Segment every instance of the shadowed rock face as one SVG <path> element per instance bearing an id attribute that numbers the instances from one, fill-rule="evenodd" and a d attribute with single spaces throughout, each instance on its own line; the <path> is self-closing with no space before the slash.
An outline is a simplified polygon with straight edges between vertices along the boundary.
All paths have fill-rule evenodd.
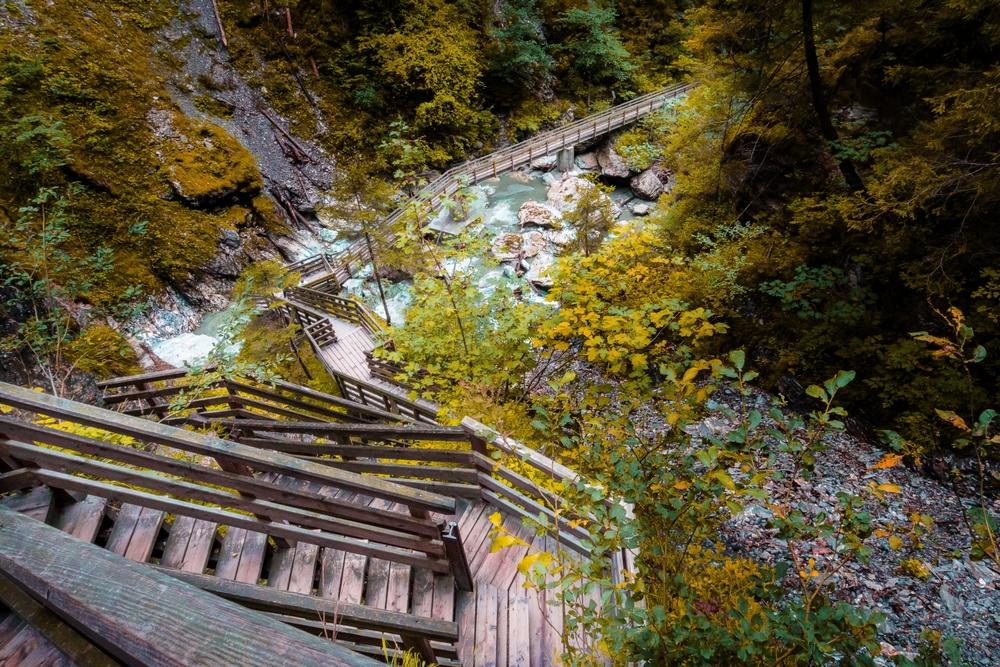
<path id="1" fill-rule="evenodd" d="M 601 146 L 596 153 L 602 176 L 611 179 L 627 179 L 630 175 L 630 171 L 623 159 L 617 152 L 610 141 L 606 141 Z"/>

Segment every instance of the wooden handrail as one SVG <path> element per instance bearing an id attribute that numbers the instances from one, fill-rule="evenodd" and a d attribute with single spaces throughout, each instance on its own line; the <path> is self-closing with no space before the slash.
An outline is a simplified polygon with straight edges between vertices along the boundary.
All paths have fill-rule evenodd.
<path id="1" fill-rule="evenodd" d="M 467 161 L 449 169 L 422 188 L 420 192 L 403 206 L 390 213 L 379 225 L 391 230 L 396 222 L 410 211 L 415 211 L 417 215 L 426 215 L 438 209 L 444 197 L 457 191 L 463 186 L 472 185 L 488 177 L 494 177 L 528 163 L 536 157 L 548 155 L 568 147 L 577 145 L 608 133 L 663 107 L 668 99 L 680 97 L 698 85 L 692 82 L 674 85 L 642 96 L 561 127 L 541 133 L 528 139 L 485 156 Z M 352 262 L 368 263 L 371 259 L 365 242 L 359 239 L 337 254 L 326 254 L 309 257 L 289 265 L 289 270 L 298 271 L 302 266 L 333 267 L 331 272 L 350 277 L 351 271 L 346 268 Z"/>
<path id="2" fill-rule="evenodd" d="M 17 512 L 0 508 L 0 570 L 51 610 L 116 659 L 128 665 L 171 666 L 202 664 L 225 666 L 296 664 L 313 666 L 376 667 L 381 664 L 332 642 L 312 636 L 141 564 L 126 559 Z"/>
<path id="3" fill-rule="evenodd" d="M 452 514 L 456 508 L 454 499 L 343 471 L 336 470 L 279 453 L 267 452 L 209 435 L 204 435 L 139 418 L 116 413 L 5 383 L 0 383 L 0 403 L 25 410 L 71 421 L 181 450 L 225 460 L 260 471 L 291 475 L 304 480 L 397 502 L 412 509 Z"/>

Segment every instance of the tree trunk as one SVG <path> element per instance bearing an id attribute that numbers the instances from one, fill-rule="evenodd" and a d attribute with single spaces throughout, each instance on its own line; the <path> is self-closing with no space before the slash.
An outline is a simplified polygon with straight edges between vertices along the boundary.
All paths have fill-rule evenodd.
<path id="1" fill-rule="evenodd" d="M 828 142 L 832 143 L 838 141 L 838 134 L 832 122 L 825 100 L 815 42 L 813 19 L 813 0 L 802 0 L 802 22 L 804 49 L 814 109 L 818 118 L 820 128 L 822 135 Z M 849 188 L 855 191 L 864 189 L 863 183 L 852 161 L 847 158 L 840 160 L 838 166 Z"/>
<path id="2" fill-rule="evenodd" d="M 368 251 L 372 261 L 373 272 L 377 285 L 381 302 L 383 306 L 387 324 L 391 325 L 391 319 L 384 292 L 382 282 L 377 263 L 370 235 L 366 228 L 364 234 Z"/>

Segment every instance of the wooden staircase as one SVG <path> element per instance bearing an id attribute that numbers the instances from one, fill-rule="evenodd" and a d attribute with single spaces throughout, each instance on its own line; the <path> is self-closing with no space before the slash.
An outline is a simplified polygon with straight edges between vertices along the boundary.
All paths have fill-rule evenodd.
<path id="1" fill-rule="evenodd" d="M 269 385 L 242 378 L 201 378 L 170 371 L 105 382 L 105 403 L 119 412 L 75 403 L 9 385 L 0 385 L 0 403 L 18 411 L 0 418 L 0 449 L 9 470 L 0 479 L 5 505 L 125 559 L 148 564 L 194 587 L 240 603 L 295 628 L 330 639 L 360 655 L 386 660 L 409 648 L 440 665 L 548 665 L 562 652 L 562 606 L 553 593 L 526 588 L 517 567 L 524 555 L 561 546 L 586 555 L 584 536 L 567 507 L 555 514 L 560 501 L 528 479 L 498 463 L 493 456 L 516 456 L 541 473 L 566 481 L 567 469 L 531 450 L 484 431 L 481 425 L 443 426 L 409 409 L 387 409 L 281 382 Z M 490 551 L 493 514 L 498 513 L 504 530 L 523 539 L 524 545 L 495 552 Z M 624 560 L 613 556 L 607 566 L 620 575 Z M 537 516 L 545 517 L 549 530 L 539 529 Z"/>

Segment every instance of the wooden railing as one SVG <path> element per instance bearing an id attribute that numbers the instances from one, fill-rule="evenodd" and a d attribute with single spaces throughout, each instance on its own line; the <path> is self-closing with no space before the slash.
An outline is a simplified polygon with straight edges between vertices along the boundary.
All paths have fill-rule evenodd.
<path id="1" fill-rule="evenodd" d="M 0 573 L 31 596 L 27 601 L 54 615 L 59 627 L 49 622 L 43 632 L 69 659 L 65 664 L 92 665 L 216 665 L 222 667 L 292 664 L 307 666 L 374 667 L 382 664 L 336 643 L 313 637 L 268 615 L 258 613 L 179 580 L 76 538 L 27 516 L 0 507 Z M 458 635 L 455 628 L 437 621 L 436 637 Z M 5 664 L 48 664 L 13 655 Z M 415 631 L 406 625 L 400 632 L 407 634 Z"/>
<path id="2" fill-rule="evenodd" d="M 684 95 L 696 86 L 695 82 L 675 85 L 634 99 L 562 127 L 541 133 L 531 138 L 485 156 L 467 161 L 448 170 L 422 188 L 419 194 L 389 215 L 381 224 L 387 230 L 394 229 L 403 216 L 409 214 L 425 219 L 442 205 L 447 199 L 467 186 L 528 164 L 533 160 L 589 141 L 632 123 L 650 113 L 663 108 L 667 101 Z M 289 270 L 307 275 L 319 272 L 334 274 L 341 283 L 352 275 L 357 268 L 371 262 L 367 244 L 362 240 L 358 240 L 339 253 L 313 256 L 289 265 Z"/>
<path id="3" fill-rule="evenodd" d="M 175 425 L 194 424 L 200 419 L 246 416 L 257 418 L 313 420 L 317 419 L 359 423 L 415 421 L 410 417 L 275 379 L 263 383 L 245 378 L 236 379 L 219 377 L 206 381 L 200 376 L 191 376 L 186 369 L 124 377 L 97 383 L 104 392 L 102 399 L 105 405 L 132 416 L 157 416 L 162 423 Z M 168 412 L 172 403 L 179 403 L 180 411 Z"/>
<path id="4" fill-rule="evenodd" d="M 297 307 L 302 304 L 315 309 L 332 317 L 355 324 L 361 327 L 372 337 L 376 339 L 384 333 L 386 324 L 369 311 L 365 305 L 354 299 L 342 297 L 337 295 L 305 287 L 293 287 L 285 290 L 285 297 L 293 306 Z"/>
<path id="5" fill-rule="evenodd" d="M 426 516 L 429 511 L 449 515 L 457 510 L 454 498 L 306 460 L 273 450 L 264 450 L 0 383 L 0 404 L 82 427 L 86 426 L 135 441 L 136 447 L 56 429 L 9 416 L 0 417 L 0 449 L 7 465 L 53 488 L 132 503 L 143 507 L 270 535 L 277 539 L 322 546 L 447 573 L 453 569 L 441 537 L 441 529 Z M 266 473 L 387 500 L 408 508 L 411 515 L 389 510 L 375 512 L 366 505 L 336 502 L 316 493 L 275 486 L 254 473 Z M 192 461 L 167 455 L 172 449 L 194 455 Z M 207 463 L 214 458 L 219 467 Z"/>

